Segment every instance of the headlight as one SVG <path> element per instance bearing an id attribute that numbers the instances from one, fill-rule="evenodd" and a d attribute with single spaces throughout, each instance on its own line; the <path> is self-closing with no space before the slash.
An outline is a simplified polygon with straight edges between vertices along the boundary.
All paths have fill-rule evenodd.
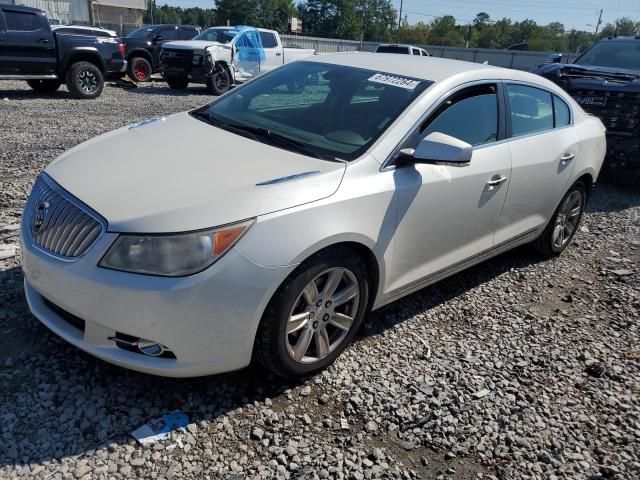
<path id="1" fill-rule="evenodd" d="M 247 221 L 217 228 L 188 233 L 137 235 L 121 234 L 109 249 L 99 264 L 102 267 L 135 273 L 162 276 L 185 276 L 197 273 L 207 268 L 224 255 L 242 236 L 255 221 Z"/>

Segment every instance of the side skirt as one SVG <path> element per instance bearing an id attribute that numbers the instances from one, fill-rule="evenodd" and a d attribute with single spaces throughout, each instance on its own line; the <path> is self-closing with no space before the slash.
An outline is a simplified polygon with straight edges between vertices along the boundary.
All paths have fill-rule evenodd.
<path id="1" fill-rule="evenodd" d="M 540 232 L 540 228 L 534 228 L 520 235 L 473 256 L 452 265 L 411 283 L 390 292 L 380 301 L 376 301 L 372 309 L 373 310 L 380 308 L 399 299 L 473 266 L 514 248 L 534 240 Z"/>

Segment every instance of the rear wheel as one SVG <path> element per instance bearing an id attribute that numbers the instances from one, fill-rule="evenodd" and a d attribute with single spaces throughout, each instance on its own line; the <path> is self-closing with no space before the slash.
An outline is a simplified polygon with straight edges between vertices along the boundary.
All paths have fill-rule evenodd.
<path id="1" fill-rule="evenodd" d="M 326 367 L 332 363 L 350 343 L 357 332 L 367 308 L 369 291 L 366 266 L 351 249 L 340 248 L 318 254 L 301 265 L 285 282 L 274 296 L 266 310 L 257 334 L 254 355 L 257 361 L 277 375 L 287 378 L 303 377 Z"/>
<path id="2" fill-rule="evenodd" d="M 34 90 L 38 92 L 45 93 L 52 93 L 58 90 L 62 83 L 59 79 L 46 79 L 44 80 L 27 80 L 27 84 Z"/>
<path id="3" fill-rule="evenodd" d="M 66 84 L 69 91 L 73 97 L 83 99 L 90 99 L 98 97 L 101 94 L 104 87 L 104 78 L 100 69 L 95 65 L 89 62 L 84 62 L 80 61 L 71 65 L 66 76 Z"/>
<path id="4" fill-rule="evenodd" d="M 189 82 L 188 78 L 184 77 L 166 77 L 166 81 L 168 85 L 171 89 L 183 90 L 187 88 Z"/>
<path id="5" fill-rule="evenodd" d="M 151 79 L 152 71 L 152 67 L 150 62 L 146 59 L 142 57 L 132 57 L 128 63 L 127 69 L 127 73 L 129 77 L 133 80 L 137 82 L 146 82 Z"/>
<path id="6" fill-rule="evenodd" d="M 539 254 L 547 258 L 557 256 L 565 250 L 573 238 L 580 223 L 586 203 L 586 190 L 583 182 L 576 182 L 565 195 L 554 213 L 552 218 L 541 235 L 533 244 L 534 248 Z"/>
<path id="7" fill-rule="evenodd" d="M 208 89 L 212 94 L 217 95 L 221 95 L 227 92 L 231 85 L 231 78 L 227 68 L 221 67 L 210 76 L 207 80 L 207 85 Z"/>

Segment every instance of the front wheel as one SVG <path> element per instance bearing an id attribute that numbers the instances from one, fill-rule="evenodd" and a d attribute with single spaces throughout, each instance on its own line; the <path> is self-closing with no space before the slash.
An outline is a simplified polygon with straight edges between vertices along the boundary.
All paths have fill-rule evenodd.
<path id="1" fill-rule="evenodd" d="M 27 80 L 27 84 L 34 90 L 41 93 L 52 93 L 58 90 L 61 85 L 62 81 L 55 79 L 46 79 L 42 80 Z"/>
<path id="2" fill-rule="evenodd" d="M 276 293 L 266 310 L 257 333 L 254 358 L 265 367 L 281 377 L 290 378 L 300 378 L 320 370 L 331 364 L 349 344 L 357 332 L 368 306 L 369 288 L 366 266 L 354 252 L 344 247 L 321 253 L 313 257 L 297 268 Z"/>
<path id="3" fill-rule="evenodd" d="M 80 61 L 71 65 L 67 73 L 66 80 L 66 84 L 69 91 L 73 97 L 81 99 L 92 99 L 97 97 L 101 94 L 104 87 L 104 78 L 100 69 L 95 65 L 89 62 Z"/>
<path id="4" fill-rule="evenodd" d="M 583 182 L 576 182 L 564 196 L 545 229 L 538 239 L 533 244 L 535 250 L 541 255 L 548 258 L 557 256 L 565 250 L 573 238 L 580 223 L 586 203 L 586 190 Z"/>
<path id="5" fill-rule="evenodd" d="M 207 80 L 207 86 L 209 91 L 213 94 L 218 96 L 223 94 L 227 92 L 231 85 L 231 78 L 229 73 L 227 69 L 221 66 L 220 69 L 214 72 Z"/>

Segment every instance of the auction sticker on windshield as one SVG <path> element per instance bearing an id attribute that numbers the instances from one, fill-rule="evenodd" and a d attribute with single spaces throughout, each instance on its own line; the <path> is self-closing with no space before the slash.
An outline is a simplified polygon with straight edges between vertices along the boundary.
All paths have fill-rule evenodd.
<path id="1" fill-rule="evenodd" d="M 420 81 L 412 79 L 388 74 L 377 73 L 367 80 L 374 82 L 389 85 L 395 86 L 411 90 L 415 89 L 419 85 Z"/>

